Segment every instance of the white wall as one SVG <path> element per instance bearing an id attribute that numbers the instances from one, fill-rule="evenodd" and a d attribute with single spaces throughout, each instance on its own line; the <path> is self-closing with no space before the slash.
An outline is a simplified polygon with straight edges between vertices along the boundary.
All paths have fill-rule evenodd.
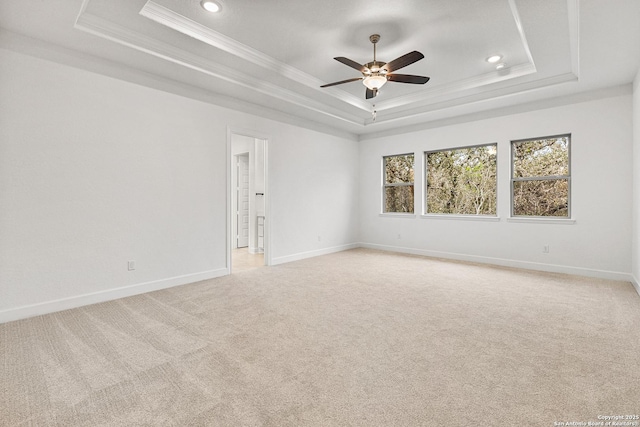
<path id="1" fill-rule="evenodd" d="M 640 68 L 634 80 L 633 89 L 633 199 L 633 215 L 632 238 L 633 247 L 632 252 L 632 261 L 633 283 L 640 295 Z"/>
<path id="2" fill-rule="evenodd" d="M 628 95 L 360 142 L 269 120 L 0 48 L 0 322 L 227 274 L 227 129 L 246 129 L 269 138 L 268 162 L 272 264 L 276 264 L 352 247 L 359 241 L 374 247 L 558 271 L 626 278 L 632 271 L 638 278 L 640 227 L 640 177 L 631 170 L 640 166 L 638 77 L 632 99 Z M 380 156 L 411 151 L 421 154 L 425 150 L 496 141 L 499 145 L 499 222 L 391 218 L 380 216 Z M 572 132 L 573 225 L 507 223 L 509 207 L 509 140 Z M 127 260 L 136 260 L 136 271 L 127 271 Z M 542 255 L 542 244 L 550 244 L 551 253 Z M 417 181 L 417 195 L 422 193 L 422 183 Z"/>
<path id="3" fill-rule="evenodd" d="M 631 271 L 631 212 L 632 140 L 631 95 L 611 98 L 489 119 L 394 136 L 362 141 L 360 145 L 360 239 L 365 246 L 423 254 L 553 271 L 626 279 Z M 415 217 L 411 219 L 381 216 L 381 156 L 415 151 L 417 172 L 422 170 L 423 151 L 493 142 L 498 142 L 498 214 L 500 221 L 495 222 Z M 560 134 L 572 133 L 572 185 L 571 208 L 575 224 L 550 224 L 509 222 L 509 152 L 511 140 Z M 421 204 L 423 188 L 421 173 L 416 173 L 417 214 L 422 212 Z M 550 245 L 550 254 L 542 253 L 543 245 Z"/>
<path id="4" fill-rule="evenodd" d="M 357 242 L 357 214 L 353 199 L 357 193 L 357 142 L 253 116 L 0 48 L 0 322 L 220 275 L 226 274 L 227 192 L 227 128 L 249 129 L 269 136 L 269 167 L 271 198 L 271 251 L 276 263 L 343 248 Z M 137 261 L 136 271 L 127 272 L 127 260 Z"/>
<path id="5" fill-rule="evenodd" d="M 358 187 L 351 184 L 358 181 L 358 144 L 346 144 L 343 139 L 327 137 L 320 139 L 313 133 L 300 128 L 288 127 L 281 137 L 291 142 L 287 144 L 270 144 L 268 148 L 268 180 L 271 208 L 269 213 L 271 224 L 271 236 L 275 235 L 274 228 L 278 230 L 278 239 L 272 239 L 271 250 L 273 254 L 272 263 L 277 264 L 327 252 L 332 248 L 341 248 L 348 242 L 358 243 Z"/>

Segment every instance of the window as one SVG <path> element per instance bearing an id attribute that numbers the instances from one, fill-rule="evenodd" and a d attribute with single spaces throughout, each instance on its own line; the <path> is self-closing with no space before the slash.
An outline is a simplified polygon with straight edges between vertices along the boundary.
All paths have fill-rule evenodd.
<path id="1" fill-rule="evenodd" d="M 414 213 L 414 154 L 405 154 L 383 157 L 384 176 L 383 177 L 383 212 L 388 213 Z"/>
<path id="2" fill-rule="evenodd" d="M 454 149 L 425 152 L 426 182 L 426 204 L 425 213 L 430 214 L 492 215 L 496 215 L 497 164 L 496 160 L 497 144 L 491 144 Z"/>
<path id="3" fill-rule="evenodd" d="M 512 177 L 511 181 L 512 199 L 512 216 L 569 217 L 570 213 L 570 135 L 548 137 L 516 141 L 512 141 Z"/>

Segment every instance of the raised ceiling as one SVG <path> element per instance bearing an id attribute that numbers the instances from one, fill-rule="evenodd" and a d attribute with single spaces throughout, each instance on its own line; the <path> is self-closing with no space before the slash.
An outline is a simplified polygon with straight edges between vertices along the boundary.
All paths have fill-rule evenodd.
<path id="1" fill-rule="evenodd" d="M 64 48 L 67 55 L 71 51 L 176 83 L 224 104 L 223 100 L 238 100 L 231 107 L 268 112 L 271 117 L 300 118 L 300 122 L 358 135 L 390 133 L 471 114 L 610 88 L 631 83 L 640 63 L 640 2 L 636 0 L 408 0 L 391 2 L 378 0 L 328 0 L 321 2 L 302 0 L 257 1 L 253 0 L 223 0 L 222 14 L 205 13 L 198 0 L 52 0 L 45 2 L 7 1 L 0 4 L 0 26 L 6 39 L 18 34 Z M 368 36 L 375 33 L 382 35 L 377 47 L 378 60 L 388 61 L 416 49 L 426 57 L 399 72 L 432 77 L 426 85 L 387 83 L 375 99 L 364 100 L 364 87 L 359 81 L 324 89 L 320 85 L 359 76 L 359 72 L 332 59 L 342 55 L 363 64 L 372 60 L 373 50 Z M 493 54 L 502 55 L 507 67 L 499 71 L 484 59 Z"/>

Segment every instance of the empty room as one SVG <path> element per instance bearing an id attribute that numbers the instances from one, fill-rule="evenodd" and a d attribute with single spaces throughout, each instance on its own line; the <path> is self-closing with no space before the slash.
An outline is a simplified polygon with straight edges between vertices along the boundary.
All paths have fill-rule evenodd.
<path id="1" fill-rule="evenodd" d="M 0 426 L 640 426 L 640 5 L 637 0 L 356 0 L 352 1 L 146 0 L 0 1 Z"/>

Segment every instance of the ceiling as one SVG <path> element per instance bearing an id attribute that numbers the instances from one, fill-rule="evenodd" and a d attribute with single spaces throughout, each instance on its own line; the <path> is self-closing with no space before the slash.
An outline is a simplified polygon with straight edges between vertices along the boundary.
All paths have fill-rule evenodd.
<path id="1" fill-rule="evenodd" d="M 253 113 L 364 138 L 447 122 L 453 119 L 560 99 L 568 100 L 631 83 L 640 65 L 640 1 L 636 0 L 389 0 L 326 0 L 322 2 L 303 0 L 221 0 L 223 13 L 209 14 L 200 7 L 199 0 L 3 0 L 0 4 L 1 47 L 24 46 L 57 61 L 86 67 L 143 84 L 165 83 L 163 88 Z M 397 72 L 431 77 L 426 86 L 388 82 L 375 99 L 365 100 L 365 88 L 359 81 L 323 89 L 321 85 L 360 76 L 359 72 L 332 59 L 341 55 L 362 64 L 373 60 L 373 48 L 368 36 L 380 33 L 376 59 L 385 62 L 417 49 L 425 58 Z M 502 55 L 507 67 L 499 71 L 485 59 L 492 54 Z"/>

